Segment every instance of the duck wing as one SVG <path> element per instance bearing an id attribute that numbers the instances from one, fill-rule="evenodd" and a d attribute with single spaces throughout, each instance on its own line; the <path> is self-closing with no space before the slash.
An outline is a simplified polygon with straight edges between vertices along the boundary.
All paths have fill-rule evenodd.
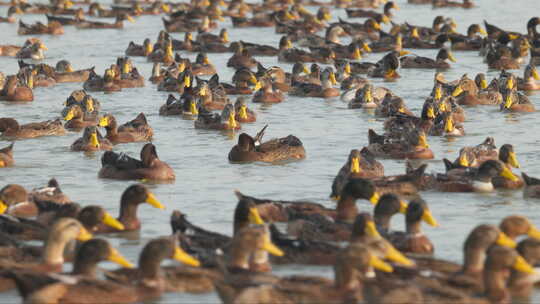
<path id="1" fill-rule="evenodd" d="M 131 157 L 124 153 L 117 153 L 110 151 L 106 151 L 103 155 L 101 160 L 103 167 L 107 166 L 111 166 L 116 168 L 120 170 L 132 170 L 142 168 L 144 167 L 142 161 Z"/>

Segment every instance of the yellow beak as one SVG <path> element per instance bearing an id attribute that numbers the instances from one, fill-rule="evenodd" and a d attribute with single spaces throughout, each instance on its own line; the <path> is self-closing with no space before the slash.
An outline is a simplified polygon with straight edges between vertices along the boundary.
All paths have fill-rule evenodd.
<path id="1" fill-rule="evenodd" d="M 366 43 L 363 44 L 363 49 L 367 52 L 372 52 L 372 50 L 368 44 Z"/>
<path id="2" fill-rule="evenodd" d="M 459 84 L 454 90 L 452 93 L 452 96 L 455 97 L 460 95 L 463 91 L 463 90 Z"/>
<path id="3" fill-rule="evenodd" d="M 253 207 L 249 209 L 249 212 L 248 219 L 251 224 L 263 225 L 265 223 L 262 218 L 261 218 L 257 208 L 255 207 Z"/>
<path id="4" fill-rule="evenodd" d="M 283 256 L 284 254 L 284 252 L 274 244 L 271 241 L 268 235 L 267 236 L 266 234 L 264 243 L 262 249 L 273 255 L 278 256 Z"/>
<path id="5" fill-rule="evenodd" d="M 353 55 L 352 54 L 353 59 L 358 60 L 360 60 L 362 58 L 360 50 L 358 47 L 355 47 L 355 49 Z"/>
<path id="6" fill-rule="evenodd" d="M 100 147 L 100 145 L 97 134 L 96 132 L 95 132 L 90 135 L 90 144 L 95 147 L 98 148 Z"/>
<path id="7" fill-rule="evenodd" d="M 349 63 L 347 63 L 344 68 L 344 72 L 347 74 L 351 74 L 351 67 Z"/>
<path id="8" fill-rule="evenodd" d="M 176 246 L 174 254 L 173 259 L 183 263 L 187 265 L 195 267 L 199 267 L 200 266 L 200 262 L 196 259 L 188 254 L 183 250 L 180 247 Z"/>
<path id="9" fill-rule="evenodd" d="M 427 117 L 431 119 L 434 119 L 435 117 L 435 113 L 433 107 L 430 106 L 427 111 Z"/>
<path id="10" fill-rule="evenodd" d="M 64 118 L 65 121 L 69 121 L 73 119 L 74 117 L 74 113 L 73 109 L 70 109 Z"/>
<path id="11" fill-rule="evenodd" d="M 351 173 L 360 173 L 361 168 L 360 170 L 359 158 L 357 157 L 353 157 L 351 161 Z"/>
<path id="12" fill-rule="evenodd" d="M 400 205 L 399 212 L 403 214 L 405 214 L 407 211 L 408 206 L 406 202 L 402 200 L 400 200 Z"/>
<path id="13" fill-rule="evenodd" d="M 496 244 L 507 247 L 511 248 L 515 248 L 517 246 L 516 242 L 507 236 L 504 232 L 500 232 L 496 241 Z"/>
<path id="14" fill-rule="evenodd" d="M 247 113 L 247 109 L 246 105 L 242 105 L 239 110 L 239 115 L 241 119 L 247 119 L 248 117 Z"/>
<path id="15" fill-rule="evenodd" d="M 511 181 L 517 181 L 518 179 L 507 167 L 503 167 L 503 169 L 499 175 Z"/>
<path id="16" fill-rule="evenodd" d="M 375 223 L 371 220 L 366 223 L 365 232 L 368 235 L 372 237 L 380 238 L 381 237 L 376 227 Z"/>
<path id="17" fill-rule="evenodd" d="M 453 54 L 450 52 L 448 52 L 448 59 L 453 62 L 456 62 L 457 61 Z"/>
<path id="18" fill-rule="evenodd" d="M 433 216 L 430 210 L 425 210 L 422 216 L 422 220 L 428 224 L 434 227 L 438 227 L 439 225 L 435 218 Z"/>
<path id="19" fill-rule="evenodd" d="M 129 268 L 134 268 L 134 265 L 132 264 L 124 257 L 114 248 L 111 248 L 110 253 L 108 257 L 108 260 L 124 267 Z"/>
<path id="20" fill-rule="evenodd" d="M 540 75 L 535 67 L 532 71 L 532 75 L 535 80 L 540 80 Z"/>
<path id="21" fill-rule="evenodd" d="M 4 161 L 2 160 L 0 160 L 0 168 L 6 167 L 6 165 Z"/>
<path id="22" fill-rule="evenodd" d="M 253 90 L 254 91 L 259 91 L 262 87 L 262 85 L 260 81 L 257 81 Z"/>
<path id="23" fill-rule="evenodd" d="M 480 28 L 479 31 L 480 34 L 484 36 L 486 36 L 489 34 L 482 28 Z"/>
<path id="24" fill-rule="evenodd" d="M 504 107 L 508 109 L 512 107 L 513 102 L 511 94 L 507 94 L 507 95 L 505 99 L 505 103 Z"/>
<path id="25" fill-rule="evenodd" d="M 389 243 L 386 245 L 388 246 L 385 258 L 389 260 L 405 266 L 410 266 L 414 265 L 414 263 L 399 251 L 395 248 Z"/>
<path id="26" fill-rule="evenodd" d="M 371 254 L 370 260 L 369 262 L 370 266 L 371 266 L 376 269 L 381 271 L 390 273 L 393 272 L 393 267 L 389 264 L 380 259 L 376 256 L 373 254 Z"/>
<path id="27" fill-rule="evenodd" d="M 118 230 L 123 230 L 125 229 L 124 225 L 117 220 L 108 213 L 106 211 L 105 214 L 102 220 L 102 221 L 105 225 L 109 226 Z"/>
<path id="28" fill-rule="evenodd" d="M 370 197 L 369 201 L 374 205 L 376 205 L 378 202 L 380 198 L 380 194 L 377 192 L 376 192 Z"/>
<path id="29" fill-rule="evenodd" d="M 451 116 L 448 116 L 447 120 L 446 118 L 445 127 L 445 132 L 453 132 L 454 130 L 454 126 L 453 122 L 451 118 Z"/>
<path id="30" fill-rule="evenodd" d="M 459 164 L 464 167 L 469 167 L 470 165 L 467 155 L 464 153 L 460 155 L 459 160 Z"/>
<path id="31" fill-rule="evenodd" d="M 235 128 L 237 127 L 237 123 L 235 119 L 235 114 L 236 113 L 232 112 L 229 114 L 229 118 L 228 123 L 231 128 Z"/>
<path id="32" fill-rule="evenodd" d="M 195 102 L 193 100 L 190 105 L 190 111 L 192 115 L 196 115 L 198 114 L 198 110 Z"/>
<path id="33" fill-rule="evenodd" d="M 157 198 L 156 198 L 154 194 L 149 192 L 147 195 L 146 200 L 147 203 L 156 208 L 161 209 L 165 209 L 165 206 L 161 204 Z"/>
<path id="34" fill-rule="evenodd" d="M 8 206 L 4 201 L 0 200 L 0 214 L 4 214 L 7 211 L 8 207 Z"/>
<path id="35" fill-rule="evenodd" d="M 481 82 L 481 89 L 484 89 L 488 87 L 488 84 L 486 79 L 482 79 Z"/>
<path id="36" fill-rule="evenodd" d="M 99 126 L 102 127 L 107 127 L 108 125 L 108 118 L 106 117 L 102 117 L 99 122 Z"/>
<path id="37" fill-rule="evenodd" d="M 528 236 L 536 239 L 540 239 L 540 232 L 535 226 L 531 224 L 527 233 Z"/>
<path id="38" fill-rule="evenodd" d="M 81 228 L 77 237 L 76 238 L 77 240 L 83 242 L 92 239 L 92 234 L 88 232 L 89 231 L 84 228 L 85 227 L 81 227 Z"/>
<path id="39" fill-rule="evenodd" d="M 184 79 L 184 85 L 186 88 L 190 88 L 191 86 L 191 78 L 189 76 L 185 76 Z M 203 95 L 201 94 L 201 96 L 205 96 Z"/>
<path id="40" fill-rule="evenodd" d="M 512 264 L 513 269 L 514 269 L 521 272 L 532 274 L 536 273 L 535 272 L 534 268 L 521 256 L 517 256 L 515 261 L 514 262 L 513 266 Z"/>
<path id="41" fill-rule="evenodd" d="M 512 77 L 510 77 L 507 82 L 507 89 L 513 89 L 514 87 L 514 81 Z"/>
<path id="42" fill-rule="evenodd" d="M 509 155 L 508 161 L 511 166 L 515 168 L 520 168 L 520 165 L 518 161 L 517 160 L 515 152 L 510 152 Z"/>
<path id="43" fill-rule="evenodd" d="M 381 21 L 385 24 L 389 24 L 390 22 L 390 20 L 386 15 L 382 15 L 382 17 Z"/>
<path id="44" fill-rule="evenodd" d="M 429 148 L 429 144 L 427 142 L 426 136 L 424 135 L 420 135 L 419 140 L 419 146 L 425 148 Z"/>

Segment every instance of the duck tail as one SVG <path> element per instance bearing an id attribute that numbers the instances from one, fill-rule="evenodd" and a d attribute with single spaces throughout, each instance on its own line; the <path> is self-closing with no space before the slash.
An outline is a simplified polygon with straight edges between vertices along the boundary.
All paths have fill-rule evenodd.
<path id="1" fill-rule="evenodd" d="M 535 185 L 540 185 L 540 179 L 528 176 L 528 175 L 523 172 L 522 171 L 522 176 L 524 180 L 526 185 L 528 186 Z"/>
<path id="2" fill-rule="evenodd" d="M 446 158 L 443 159 L 443 160 L 445 167 L 446 172 L 447 172 L 453 169 L 454 167 L 453 163 L 449 160 Z"/>

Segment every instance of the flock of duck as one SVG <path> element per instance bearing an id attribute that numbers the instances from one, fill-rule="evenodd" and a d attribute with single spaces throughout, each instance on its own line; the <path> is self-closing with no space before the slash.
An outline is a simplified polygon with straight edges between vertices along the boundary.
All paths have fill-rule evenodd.
<path id="1" fill-rule="evenodd" d="M 158 298 L 163 292 L 202 293 L 216 291 L 224 303 L 476 303 L 481 302 L 506 303 L 516 298 L 529 298 L 538 277 L 533 266 L 540 262 L 540 231 L 523 215 L 511 215 L 501 219 L 499 226 L 484 224 L 475 227 L 464 240 L 462 264 L 434 258 L 434 245 L 422 231 L 422 222 L 437 228 L 438 221 L 419 192 L 429 190 L 444 192 L 493 192 L 496 188 L 522 189 L 525 197 L 540 197 L 540 179 L 511 172 L 520 166 L 512 144 L 497 146 L 492 136 L 475 146 L 463 147 L 454 160 L 444 159 L 445 173 L 426 174 L 427 163 L 417 166 L 407 161 L 406 174 L 387 176 L 379 159 L 434 159 L 427 138 L 465 136 L 464 123 L 467 107 L 483 105 L 498 107 L 501 112 L 535 112 L 535 107 L 524 92 L 539 90 L 540 36 L 536 29 L 540 18 L 531 18 L 524 26 L 526 33 L 510 32 L 487 22 L 469 25 L 466 35 L 457 32 L 455 20 L 438 15 L 430 28 L 408 23 L 398 24 L 391 19 L 399 8 L 395 2 L 378 0 L 334 0 L 330 2 L 271 0 L 251 4 L 240 0 L 193 0 L 189 3 L 120 1 L 108 8 L 88 1 L 55 0 L 48 4 L 32 4 L 22 0 L 11 0 L 3 22 L 17 23 L 16 14 L 45 14 L 49 22 L 29 24 L 19 21 L 18 35 L 62 35 L 66 26 L 88 29 L 122 29 L 124 20 L 134 22 L 139 15 L 167 15 L 154 43 L 150 38 L 127 45 L 124 56 L 116 58 L 102 73 L 90 68 L 76 71 L 66 59 L 53 66 L 40 62 L 48 49 L 39 38 L 30 38 L 22 45 L 0 45 L 0 55 L 18 58 L 19 70 L 15 75 L 0 74 L 0 99 L 9 103 L 32 102 L 34 87 L 49 87 L 68 82 L 80 82 L 83 88 L 73 91 L 59 107 L 59 119 L 24 124 L 11 117 L 0 118 L 0 129 L 3 139 L 13 141 L 78 132 L 82 135 L 69 147 L 74 151 L 102 152 L 99 178 L 142 181 L 127 187 L 121 197 L 118 218 L 98 205 L 80 206 L 64 193 L 53 177 L 46 187 L 29 190 L 12 183 L 0 189 L 0 291 L 16 288 L 26 303 L 132 303 Z M 352 150 L 332 182 L 329 196 L 337 202 L 335 209 L 307 201 L 284 201 L 251 197 L 235 191 L 238 201 L 233 217 L 233 237 L 209 231 L 189 221 L 179 210 L 171 213 L 171 236 L 149 240 L 142 250 L 135 266 L 105 239 L 92 236 L 116 237 L 122 231 L 137 231 L 144 225 L 137 217 L 138 206 L 145 203 L 160 209 L 166 208 L 143 183 L 175 181 L 174 168 L 158 157 L 156 144 L 151 143 L 154 131 L 143 112 L 128 122 L 117 121 L 114 114 L 103 113 L 96 92 L 111 93 L 148 84 L 129 57 L 146 57 L 153 67 L 148 79 L 158 90 L 171 93 L 156 113 L 193 120 L 193 128 L 235 132 L 258 118 L 248 103 L 282 103 L 290 96 L 317 98 L 339 98 L 352 109 L 361 108 L 384 120 L 384 135 L 368 129 L 368 146 Z M 301 139 L 293 135 L 262 141 L 268 125 L 256 134 L 241 133 L 228 155 L 230 163 L 299 161 L 307 156 Z M 434 69 L 433 87 L 418 116 L 408 109 L 404 99 L 385 87 L 375 86 L 369 78 L 399 81 L 399 69 Z M 441 72 L 457 60 L 451 50 L 479 52 L 488 68 L 500 70 L 500 74 L 489 81 L 484 73 L 448 81 Z M 227 28 L 217 29 L 226 16 L 235 28 L 273 27 L 282 36 L 277 47 L 245 41 L 230 41 Z M 334 265 L 334 279 L 302 275 L 274 276 L 271 264 Z M 226 65 L 235 71 L 230 82 L 222 82 L 207 53 L 233 53 Z M 470 0 L 408 0 L 409 4 L 430 4 L 434 7 L 474 8 Z M 0 150 L 0 168 L 16 166 L 13 143 Z M 293 65 L 290 73 L 277 66 L 266 67 L 255 59 L 265 55 Z M 130 142 L 144 142 L 138 159 L 115 150 Z M 341 20 L 330 23 L 332 11 L 344 8 L 349 19 L 362 18 L 363 22 Z M 399 212 L 405 216 L 405 231 L 392 230 L 390 219 Z M 413 55 L 405 49 L 439 49 L 435 59 Z M 98 263 L 109 260 L 122 266 L 115 270 L 100 270 Z M 371 53 L 385 53 L 377 63 L 361 60 Z M 359 212 L 359 200 L 373 204 L 373 212 Z M 113 23 L 93 21 L 85 17 L 116 18 Z M 180 261 L 182 265 L 160 266 L 163 259 Z M 70 273 L 62 273 L 64 262 L 74 262 Z M 523 76 L 508 72 L 526 65 Z M 194 61 L 181 56 L 189 51 L 198 55 Z M 177 32 L 185 33 L 183 40 L 174 38 Z M 384 31 L 380 24 L 390 24 L 390 31 Z M 316 6 L 316 14 L 305 7 Z"/>

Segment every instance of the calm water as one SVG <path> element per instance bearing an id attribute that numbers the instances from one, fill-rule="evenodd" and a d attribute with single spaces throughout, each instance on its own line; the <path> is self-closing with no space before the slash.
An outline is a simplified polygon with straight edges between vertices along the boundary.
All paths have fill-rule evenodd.
<path id="1" fill-rule="evenodd" d="M 148 82 L 145 88 L 128 89 L 112 94 L 92 93 L 101 103 L 103 111 L 113 113 L 121 123 L 133 118 L 140 112 L 144 112 L 155 131 L 154 141 L 160 157 L 174 168 L 177 178 L 175 184 L 149 185 L 158 198 L 167 206 L 167 210 L 156 210 L 147 205 L 141 206 L 139 214 L 143 224 L 140 240 L 111 239 L 126 257 L 135 262 L 141 247 L 149 239 L 170 233 L 169 215 L 176 208 L 189 215 L 191 221 L 208 229 L 232 233 L 232 212 L 236 203 L 234 188 L 254 196 L 284 199 L 307 199 L 332 206 L 328 198 L 332 179 L 345 161 L 349 151 L 367 145 L 367 129 L 382 131 L 382 121 L 361 110 L 351 110 L 337 98 L 328 100 L 289 97 L 281 104 L 272 106 L 248 105 L 258 113 L 257 123 L 242 125 L 242 131 L 253 134 L 268 123 L 267 138 L 294 134 L 302 140 L 307 150 L 307 157 L 304 161 L 275 166 L 260 164 L 234 165 L 228 163 L 226 155 L 237 139 L 216 132 L 195 130 L 192 121 L 157 115 L 168 94 L 157 91 L 154 85 Z M 57 177 L 67 195 L 81 204 L 100 204 L 113 214 L 117 214 L 120 195 L 130 182 L 97 179 L 101 153 L 87 155 L 70 151 L 69 146 L 81 134 L 71 133 L 65 136 L 18 141 L 15 146 L 16 167 L 0 170 L 0 184 L 17 183 L 31 189 L 45 184 L 50 177 Z M 497 223 L 508 214 L 525 214 L 540 227 L 540 201 L 522 199 L 522 190 L 482 194 L 445 194 L 433 192 L 422 193 L 440 224 L 440 228 L 426 227 L 426 232 L 436 246 L 436 256 L 460 262 L 462 242 L 469 231 L 479 223 Z M 442 158 L 455 158 L 461 146 L 478 144 L 487 136 L 493 136 L 498 146 L 507 143 L 513 144 L 524 172 L 540 177 L 538 138 L 535 122 L 539 117 L 538 113 L 522 115 L 500 114 L 497 107 L 466 108 L 465 137 L 451 140 L 432 136 L 428 140 L 437 158 L 429 163 L 428 171 L 443 171 Z M 59 37 L 41 36 L 48 48 L 45 63 L 55 64 L 59 59 L 69 59 L 76 69 L 94 66 L 99 74 L 121 55 L 131 40 L 140 43 L 147 37 L 155 41 L 157 34 L 163 27 L 160 17 L 142 16 L 122 30 L 78 30 L 73 27 L 65 27 L 65 34 Z M 400 0 L 396 21 L 429 26 L 436 15 L 452 16 L 457 22 L 459 31 L 464 32 L 470 23 L 480 23 L 485 19 L 506 29 L 525 32 L 525 24 L 540 8 L 539 1 L 476 0 L 479 7 L 471 10 L 453 9 L 432 10 L 430 6 L 411 6 Z M 0 103 L 0 117 L 15 117 L 22 123 L 58 118 L 66 98 L 73 90 L 82 88 L 82 84 L 60 84 L 53 88 L 35 88 L 35 102 L 26 104 Z M 409 108 L 418 113 L 432 86 L 433 71 L 401 70 L 402 79 L 395 83 L 373 82 L 389 88 L 404 98 Z M 466 72 L 472 77 L 478 72 L 486 72 L 489 79 L 499 73 L 489 71 L 476 52 L 455 52 L 458 62 L 445 73 L 446 79 L 456 79 Z M 273 28 L 253 29 L 233 29 L 228 18 L 222 25 L 230 30 L 231 41 L 240 39 L 277 46 L 280 36 L 274 34 Z M 274 267 L 276 274 L 305 273 L 329 276 L 333 273 L 330 267 L 312 267 L 289 265 Z M 158 302 L 219 302 L 216 295 L 165 294 Z M 0 44 L 22 44 L 27 37 L 16 35 L 17 25 L 0 24 Z M 217 67 L 222 81 L 230 81 L 233 71 L 224 65 L 231 54 L 209 54 L 210 59 Z M 6 74 L 14 73 L 18 70 L 16 58 L 0 57 L 0 70 Z M 383 161 L 386 174 L 404 173 L 404 161 Z M 147 79 L 150 75 L 152 65 L 145 58 L 133 57 L 134 64 Z M 138 156 L 142 143 L 116 145 L 114 149 Z M 278 64 L 276 58 L 260 57 L 262 65 L 278 65 L 290 72 L 291 64 Z M 0 296 L 0 302 L 19 302 L 15 291 Z M 393 223 L 396 228 L 403 228 L 404 216 L 396 216 Z M 419 54 L 434 57 L 437 50 L 413 50 Z M 46 21 L 44 16 L 22 16 L 25 22 L 37 20 Z M 346 16 L 343 9 L 332 11 L 333 19 Z M 366 202 L 359 202 L 361 210 L 372 210 Z M 382 55 L 369 55 L 365 60 L 377 61 Z M 531 95 L 532 102 L 540 107 L 538 95 Z M 0 15 L 5 15 L 7 7 L 0 7 Z M 184 34 L 172 34 L 175 38 L 182 39 Z M 195 54 L 181 54 L 194 60 Z M 6 146 L 9 142 L 1 142 L 0 147 Z M 534 298 L 540 302 L 540 293 Z"/>

